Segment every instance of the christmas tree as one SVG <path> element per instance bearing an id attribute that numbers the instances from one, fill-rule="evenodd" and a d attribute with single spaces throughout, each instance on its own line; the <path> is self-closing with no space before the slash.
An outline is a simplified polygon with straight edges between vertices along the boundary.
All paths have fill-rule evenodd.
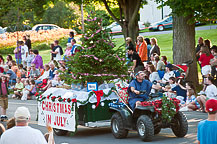
<path id="1" fill-rule="evenodd" d="M 104 21 L 102 17 L 93 10 L 88 13 L 87 19 L 85 21 L 85 32 L 80 40 L 82 41 L 82 45 L 76 49 L 81 50 L 69 59 L 71 60 L 65 63 L 67 63 L 68 70 L 63 73 L 62 77 L 67 84 L 75 83 L 96 82 L 99 84 L 104 83 L 102 82 L 119 78 L 123 79 L 127 77 L 127 68 L 125 64 L 125 51 L 121 50 L 114 50 L 114 44 L 111 38 L 111 34 L 109 33 L 110 29 L 106 29 L 103 25 L 104 25 Z"/>

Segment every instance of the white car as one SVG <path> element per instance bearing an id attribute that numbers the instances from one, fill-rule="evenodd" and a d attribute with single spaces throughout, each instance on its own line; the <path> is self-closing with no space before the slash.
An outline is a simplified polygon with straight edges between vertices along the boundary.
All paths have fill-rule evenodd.
<path id="1" fill-rule="evenodd" d="M 5 35 L 6 29 L 1 27 L 0 28 L 0 37 L 1 39 L 5 39 L 6 37 L 6 33 Z"/>
<path id="2" fill-rule="evenodd" d="M 34 26 L 33 26 L 32 30 L 38 31 L 41 30 L 46 30 L 59 29 L 60 27 L 56 25 L 52 24 L 38 24 Z"/>
<path id="3" fill-rule="evenodd" d="M 122 32 L 122 28 L 121 27 L 117 22 L 113 22 L 112 24 L 106 27 L 106 28 L 110 28 L 112 32 L 116 33 L 121 32 Z M 138 22 L 139 28 L 139 30 L 142 30 L 146 28 L 146 25 L 145 27 L 144 22 Z"/>

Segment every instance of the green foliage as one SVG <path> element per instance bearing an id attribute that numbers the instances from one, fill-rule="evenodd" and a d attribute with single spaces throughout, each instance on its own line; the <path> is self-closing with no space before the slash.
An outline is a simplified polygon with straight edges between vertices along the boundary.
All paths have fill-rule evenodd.
<path id="1" fill-rule="evenodd" d="M 161 0 L 155 0 L 156 2 L 161 3 L 163 1 L 163 5 L 161 6 L 170 6 L 170 7 L 172 10 L 172 14 L 175 14 L 179 16 L 185 16 L 194 15 L 194 19 L 189 22 L 193 22 L 196 20 L 204 21 L 204 20 L 217 18 L 217 1 L 215 0 L 167 0 L 167 1 Z"/>
<path id="2" fill-rule="evenodd" d="M 168 99 L 165 95 L 162 97 L 162 117 L 163 121 L 168 122 L 170 122 L 176 113 L 176 108 L 172 100 Z"/>
<path id="3" fill-rule="evenodd" d="M 88 16 L 85 22 L 85 29 L 86 33 L 84 33 L 81 39 L 83 45 L 77 49 L 81 50 L 75 54 L 67 64 L 68 69 L 61 77 L 69 84 L 74 83 L 97 82 L 100 84 L 104 82 L 104 81 L 108 81 L 116 78 L 120 78 L 125 79 L 123 75 L 127 75 L 127 68 L 125 65 L 125 61 L 124 59 L 125 55 L 123 51 L 119 50 L 113 50 L 114 45 L 110 37 L 109 30 L 105 29 L 102 27 L 106 21 L 98 16 L 96 12 L 92 10 L 88 12 Z M 72 74 L 74 75 L 72 79 Z"/>
<path id="4" fill-rule="evenodd" d="M 45 12 L 43 16 L 43 21 L 41 22 L 46 23 L 48 23 L 55 24 L 63 28 L 68 28 L 72 27 L 77 18 L 79 18 L 73 13 L 75 12 L 74 9 L 72 9 L 69 5 L 62 1 L 58 1 L 54 6 L 55 7 L 49 7 Z"/>

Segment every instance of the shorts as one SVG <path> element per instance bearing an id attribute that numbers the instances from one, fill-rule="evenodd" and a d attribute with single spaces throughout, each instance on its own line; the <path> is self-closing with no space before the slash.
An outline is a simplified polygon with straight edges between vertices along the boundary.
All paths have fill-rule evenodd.
<path id="1" fill-rule="evenodd" d="M 3 109 L 7 109 L 8 107 L 8 98 L 0 98 L 0 105 Z"/>
<path id="2" fill-rule="evenodd" d="M 200 105 L 196 99 L 195 101 L 195 106 L 198 110 L 200 107 Z"/>
<path id="3" fill-rule="evenodd" d="M 205 65 L 207 66 L 203 66 L 201 71 L 203 76 L 206 75 L 211 74 L 211 66 L 209 65 Z"/>

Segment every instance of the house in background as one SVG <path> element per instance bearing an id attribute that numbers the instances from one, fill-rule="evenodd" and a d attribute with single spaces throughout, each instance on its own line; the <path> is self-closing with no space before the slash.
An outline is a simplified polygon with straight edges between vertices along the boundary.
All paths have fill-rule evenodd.
<path id="1" fill-rule="evenodd" d="M 157 4 L 154 0 L 147 0 L 148 4 L 143 6 L 143 8 L 140 8 L 140 21 L 144 22 L 145 23 L 150 22 L 148 23 L 153 23 L 163 19 L 164 18 L 169 15 L 172 11 L 169 6 L 165 6 L 162 8 L 156 8 L 161 4 Z"/>

